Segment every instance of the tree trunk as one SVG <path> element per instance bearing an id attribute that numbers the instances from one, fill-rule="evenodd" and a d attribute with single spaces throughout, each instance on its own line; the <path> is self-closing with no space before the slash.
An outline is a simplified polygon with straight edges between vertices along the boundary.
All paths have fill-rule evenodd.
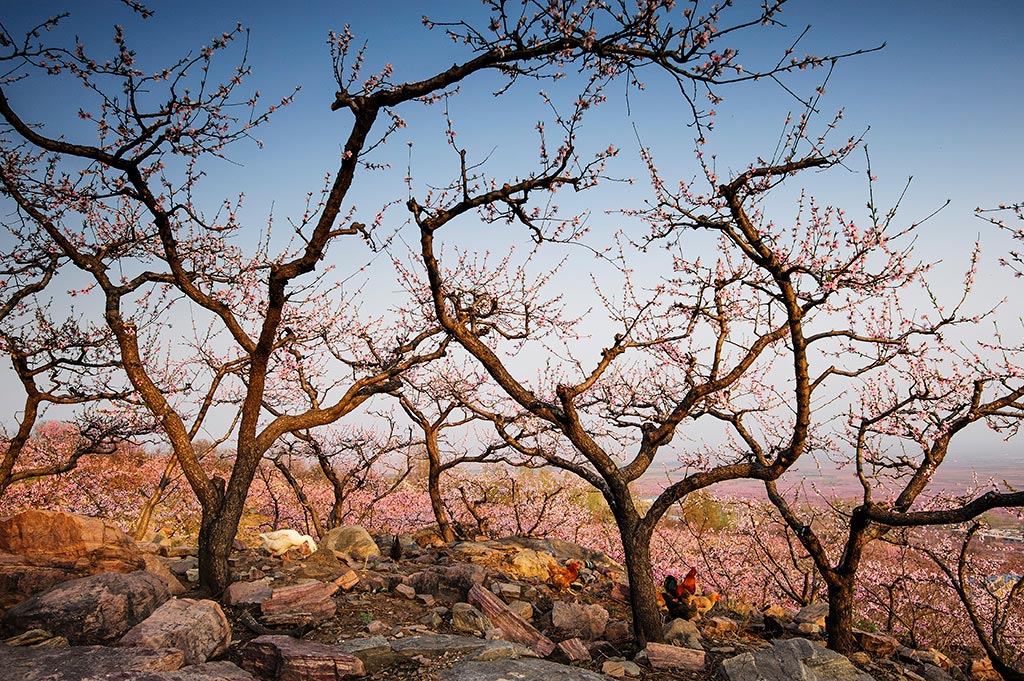
<path id="1" fill-rule="evenodd" d="M 826 577 L 829 607 L 829 611 L 826 620 L 826 629 L 828 648 L 845 655 L 849 655 L 857 650 L 857 643 L 853 631 L 854 597 L 855 580 L 853 575 L 840 576 L 836 575 Z"/>
<path id="2" fill-rule="evenodd" d="M 433 513 L 437 523 L 440 536 L 447 543 L 452 543 L 455 539 L 455 533 L 448 518 L 446 510 L 443 503 L 440 484 L 440 471 L 431 463 L 428 473 L 428 491 Z"/>
<path id="3" fill-rule="evenodd" d="M 217 490 L 217 501 L 216 508 L 203 507 L 198 546 L 198 563 L 200 584 L 214 597 L 219 597 L 231 582 L 230 568 L 228 560 L 233 544 L 241 514 L 241 505 L 229 503 L 225 493 L 225 481 L 215 475 L 212 479 Z"/>
<path id="4" fill-rule="evenodd" d="M 654 581 L 650 553 L 650 533 L 641 530 L 638 523 L 627 523 L 621 520 L 620 527 L 629 584 L 634 636 L 638 644 L 642 647 L 649 642 L 664 642 L 662 631 L 664 620 L 656 599 L 657 591 Z"/>
<path id="5" fill-rule="evenodd" d="M 171 480 L 170 476 L 177 464 L 177 458 L 176 454 L 172 454 L 167 463 L 159 481 L 156 489 L 146 500 L 142 507 L 134 529 L 134 539 L 137 541 L 142 541 L 146 535 L 153 513 L 158 505 Z"/>

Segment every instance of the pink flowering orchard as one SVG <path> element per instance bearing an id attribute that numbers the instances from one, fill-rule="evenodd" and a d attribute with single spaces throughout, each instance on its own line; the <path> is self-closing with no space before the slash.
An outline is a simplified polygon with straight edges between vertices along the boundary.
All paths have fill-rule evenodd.
<path id="1" fill-rule="evenodd" d="M 454 44 L 455 63 L 424 72 L 367 56 L 370 49 L 347 25 L 326 34 L 333 93 L 318 92 L 335 123 L 318 145 L 336 150 L 299 207 L 253 218 L 246 189 L 216 182 L 223 161 L 277 123 L 298 94 L 289 90 L 270 98 L 255 88 L 244 27 L 233 27 L 155 67 L 134 49 L 130 31 L 111 25 L 106 43 L 83 44 L 67 14 L 4 30 L 0 46 L 0 189 L 16 243 L 1 267 L 0 338 L 27 395 L 19 431 L 4 440 L 0 495 L 4 504 L 87 474 L 111 489 L 111 498 L 77 506 L 116 515 L 126 483 L 108 468 L 113 456 L 134 456 L 118 440 L 154 431 L 170 454 L 148 460 L 133 529 L 139 538 L 181 501 L 184 481 L 197 508 L 200 582 L 212 594 L 227 588 L 232 541 L 253 528 L 291 526 L 316 534 L 349 521 L 396 533 L 435 523 L 444 539 L 479 533 L 557 534 L 621 557 L 629 581 L 633 631 L 638 644 L 663 640 L 658 581 L 700 565 L 702 585 L 764 604 L 778 598 L 801 604 L 829 598 L 828 646 L 849 653 L 866 564 L 910 528 L 970 521 L 989 509 L 1024 505 L 1024 493 L 1004 488 L 946 499 L 929 492 L 953 442 L 982 425 L 1013 437 L 1024 411 L 1020 340 L 988 332 L 991 309 L 972 299 L 978 255 L 964 257 L 965 278 L 951 299 L 932 290 L 933 268 L 912 250 L 923 226 L 874 201 L 875 183 L 860 133 L 848 134 L 842 112 L 830 116 L 824 86 L 849 62 L 876 46 L 823 56 L 796 52 L 807 31 L 786 29 L 781 16 L 786 0 L 753 3 L 647 0 L 631 3 L 488 0 L 462 17 L 423 17 L 424 40 Z M 752 150 L 739 165 L 719 159 L 714 121 L 736 90 L 781 89 L 794 110 L 762 153 Z M 459 125 L 479 94 L 509 103 L 530 97 L 540 113 L 489 133 L 534 141 L 499 153 Z M 815 456 L 855 478 L 857 499 L 821 509 L 793 496 L 794 467 Z M 610 143 L 596 122 L 629 128 L 634 97 L 664 89 L 678 129 L 651 139 L 634 126 L 635 151 Z M 934 562 L 965 609 L 1004 624 L 986 640 L 988 656 L 1007 662 L 1005 610 L 982 608 L 958 568 Z M 47 429 L 32 430 L 44 402 L 83 408 L 74 447 L 46 449 Z M 848 170 L 865 176 L 866 211 L 834 205 L 823 177 Z M 729 516 L 711 494 L 715 485 L 753 480 L 767 498 Z M 361 288 L 334 268 L 343 254 L 364 252 L 373 281 Z M 60 93 L 74 114 L 69 121 L 32 107 L 32 87 Z M 778 35 L 789 45 L 740 57 L 739 43 Z M 888 630 L 916 631 L 890 604 Z M 651 488 L 654 465 L 668 461 L 671 470 Z M 407 137 L 416 123 L 435 138 Z M 120 11 L 151 14 L 129 2 Z M 605 207 L 603 191 L 623 203 Z"/>

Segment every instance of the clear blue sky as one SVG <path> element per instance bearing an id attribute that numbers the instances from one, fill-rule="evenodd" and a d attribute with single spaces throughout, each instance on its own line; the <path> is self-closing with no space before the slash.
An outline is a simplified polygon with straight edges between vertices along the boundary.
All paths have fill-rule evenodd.
<path id="1" fill-rule="evenodd" d="M 931 223 L 919 246 L 924 257 L 962 264 L 973 240 L 983 232 L 992 263 L 1006 242 L 971 216 L 975 207 L 1024 200 L 1024 133 L 1020 122 L 1024 99 L 1024 2 L 989 0 L 968 3 L 943 0 L 794 0 L 783 13 L 789 29 L 773 33 L 771 38 L 745 43 L 740 62 L 756 63 L 763 54 L 773 54 L 806 25 L 813 25 L 800 50 L 823 54 L 887 45 L 883 51 L 843 61 L 831 78 L 822 110 L 845 109 L 844 137 L 870 128 L 867 139 L 883 205 L 898 195 L 908 175 L 915 178 L 903 212 L 908 221 L 918 220 L 950 198 L 953 204 Z M 243 145 L 230 152 L 234 162 L 204 186 L 210 200 L 247 193 L 249 217 L 258 222 L 273 207 L 278 216 L 299 214 L 305 192 L 318 189 L 325 172 L 336 170 L 338 149 L 347 131 L 349 113 L 329 111 L 335 88 L 325 39 L 328 29 L 349 25 L 358 38 L 368 41 L 367 74 L 386 62 L 394 64 L 396 81 L 427 76 L 465 55 L 439 31 L 426 31 L 419 19 L 425 13 L 435 20 L 455 19 L 465 12 L 480 14 L 478 2 L 375 2 L 340 0 L 329 2 L 195 2 L 191 0 L 152 2 L 156 16 L 143 22 L 114 1 L 64 2 L 7 0 L 0 14 L 12 34 L 68 6 L 72 13 L 65 30 L 109 50 L 115 22 L 125 25 L 128 40 L 146 66 L 162 65 L 240 23 L 250 28 L 249 58 L 254 74 L 248 82 L 271 101 L 301 85 L 297 103 L 281 113 L 257 135 L 267 143 L 262 152 Z M 633 121 L 623 119 L 621 102 L 613 100 L 586 122 L 583 141 L 594 152 L 612 143 L 623 150 L 620 175 L 637 173 L 635 123 L 645 143 L 663 148 L 663 168 L 692 177 L 692 132 L 667 83 L 651 75 L 646 94 L 633 96 Z M 491 153 L 491 168 L 526 174 L 535 145 L 533 126 L 542 112 L 535 83 L 525 83 L 495 104 L 485 82 L 470 82 L 451 108 L 461 133 L 480 158 Z M 771 82 L 724 90 L 713 147 L 727 166 L 740 167 L 773 148 L 783 116 L 797 104 Z M 450 177 L 452 157 L 438 144 L 439 112 L 409 110 L 410 128 L 382 156 L 397 165 L 393 172 L 363 178 L 356 187 L 364 220 L 371 218 L 383 200 L 402 197 L 406 139 L 414 141 L 413 169 L 421 186 Z M 74 111 L 74 101 L 49 88 L 13 88 L 11 102 L 30 117 L 51 121 Z M 839 169 L 824 185 L 827 202 L 859 210 L 866 200 L 864 178 Z M 617 187 L 603 190 L 600 205 L 616 205 Z M 998 274 L 987 287 L 1005 295 L 1005 279 Z M 597 228 L 619 220 L 599 213 L 591 219 Z M 1012 314 L 1020 317 L 1024 304 L 1011 298 Z M 393 214 L 398 223 L 405 219 L 400 205 Z"/>

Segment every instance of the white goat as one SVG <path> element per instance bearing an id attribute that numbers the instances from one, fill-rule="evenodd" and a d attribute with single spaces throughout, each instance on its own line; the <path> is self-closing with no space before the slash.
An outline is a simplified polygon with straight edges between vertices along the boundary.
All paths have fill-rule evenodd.
<path id="1" fill-rule="evenodd" d="M 317 550 L 317 546 L 311 536 L 302 534 L 292 529 L 284 529 L 258 534 L 262 543 L 262 547 L 275 557 L 281 557 L 286 561 L 288 551 L 294 548 L 302 548 L 306 556 Z"/>

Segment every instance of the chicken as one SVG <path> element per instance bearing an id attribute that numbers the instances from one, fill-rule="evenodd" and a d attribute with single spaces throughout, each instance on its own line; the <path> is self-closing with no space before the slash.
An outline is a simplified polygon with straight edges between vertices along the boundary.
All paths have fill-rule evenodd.
<path id="1" fill-rule="evenodd" d="M 702 616 L 708 612 L 717 602 L 720 598 L 720 594 L 716 593 L 713 593 L 708 596 L 692 596 L 690 599 L 690 603 L 698 616 Z"/>
<path id="2" fill-rule="evenodd" d="M 580 562 L 573 560 L 567 562 L 565 567 L 561 567 L 553 562 L 549 562 L 548 567 L 550 578 L 553 585 L 560 590 L 567 590 L 575 582 L 579 575 Z"/>
<path id="3" fill-rule="evenodd" d="M 680 584 L 674 575 L 667 575 L 664 582 L 664 592 L 662 596 L 669 613 L 669 619 L 680 618 L 690 620 L 695 619 L 709 611 L 720 598 L 717 593 L 706 596 L 696 594 L 696 568 L 691 568 Z"/>
<path id="4" fill-rule="evenodd" d="M 317 550 L 317 546 L 311 536 L 302 534 L 294 530 L 285 529 L 258 534 L 262 548 L 266 550 L 274 557 L 280 557 L 284 560 L 288 560 L 287 555 L 289 550 L 296 548 L 301 548 L 306 556 Z"/>
<path id="5" fill-rule="evenodd" d="M 682 591 L 692 595 L 696 594 L 696 568 L 692 567 L 684 578 L 680 588 Z"/>
<path id="6" fill-rule="evenodd" d="M 667 607 L 669 620 L 681 618 L 689 620 L 694 618 L 696 611 L 692 606 L 691 601 L 691 595 L 684 592 L 673 575 L 668 575 L 665 580 L 663 598 L 665 606 Z"/>

